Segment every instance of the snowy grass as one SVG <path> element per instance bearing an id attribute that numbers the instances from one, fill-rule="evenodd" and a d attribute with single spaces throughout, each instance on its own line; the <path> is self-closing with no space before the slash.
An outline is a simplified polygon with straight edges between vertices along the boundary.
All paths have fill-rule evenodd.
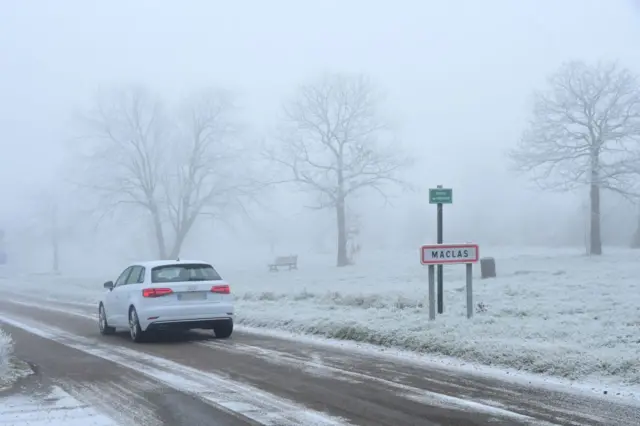
<path id="1" fill-rule="evenodd" d="M 609 249 L 603 257 L 587 258 L 577 249 L 482 249 L 482 255 L 496 257 L 498 275 L 496 279 L 480 280 L 478 268 L 474 269 L 474 305 L 484 305 L 470 321 L 465 316 L 464 266 L 445 266 L 445 313 L 432 322 L 428 321 L 427 300 L 427 270 L 419 265 L 418 250 L 402 253 L 370 253 L 351 268 L 332 268 L 333 259 L 328 256 L 301 255 L 298 271 L 267 272 L 266 264 L 238 265 L 216 265 L 230 282 L 237 299 L 237 321 L 244 325 L 355 341 L 457 358 L 471 362 L 572 379 L 604 381 L 640 385 L 640 251 Z M 51 287 L 51 292 L 72 292 L 94 299 L 106 277 L 83 280 L 39 277 L 31 279 Z M 25 282 L 25 289 L 33 285 Z"/>
<path id="2" fill-rule="evenodd" d="M 398 254 L 378 254 L 349 269 L 328 271 L 317 265 L 302 265 L 299 272 L 264 273 L 258 276 L 248 270 L 227 273 L 238 298 L 238 318 L 242 324 L 254 327 L 266 327 L 438 354 L 494 366 L 500 366 L 572 379 L 603 377 L 630 384 L 640 384 L 640 252 L 612 251 L 601 258 L 591 258 L 565 250 L 502 250 L 485 253 L 497 258 L 498 279 L 480 280 L 475 270 L 474 296 L 476 304 L 483 304 L 486 310 L 468 321 L 465 316 L 464 266 L 445 267 L 445 313 L 434 322 L 428 321 L 426 268 L 419 266 L 417 252 Z"/>

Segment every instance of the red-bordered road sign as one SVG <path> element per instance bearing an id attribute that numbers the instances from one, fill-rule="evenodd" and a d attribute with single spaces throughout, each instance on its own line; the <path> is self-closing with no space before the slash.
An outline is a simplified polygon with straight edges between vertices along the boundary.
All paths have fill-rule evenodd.
<path id="1" fill-rule="evenodd" d="M 421 248 L 421 264 L 425 265 L 442 264 L 457 264 L 476 263 L 479 259 L 479 246 L 476 244 L 434 244 L 432 245 L 423 245 Z"/>

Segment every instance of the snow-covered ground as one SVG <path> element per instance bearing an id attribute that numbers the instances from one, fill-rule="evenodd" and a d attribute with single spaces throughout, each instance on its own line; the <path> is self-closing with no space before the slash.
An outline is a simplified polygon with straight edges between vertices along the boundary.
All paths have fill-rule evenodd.
<path id="1" fill-rule="evenodd" d="M 581 380 L 593 379 L 610 383 L 640 384 L 640 251 L 608 248 L 604 256 L 588 258 L 578 249 L 505 248 L 497 249 L 484 248 L 481 255 L 496 257 L 498 279 L 480 280 L 478 266 L 474 271 L 474 304 L 486 306 L 469 321 L 465 316 L 464 266 L 445 266 L 445 314 L 430 323 L 427 308 L 427 270 L 419 265 L 418 251 L 364 254 L 354 267 L 334 269 L 332 256 L 301 255 L 298 271 L 267 272 L 266 264 L 231 265 L 217 264 L 221 272 L 230 282 L 237 299 L 238 322 L 245 325 L 353 340 L 409 350 L 453 357 L 471 362 Z M 74 293 L 78 299 L 95 300 L 103 281 L 116 277 L 99 276 L 90 279 L 34 277 L 11 284 L 30 292 L 36 287 L 49 293 Z"/>
<path id="2" fill-rule="evenodd" d="M 13 350 L 13 342 L 11 336 L 9 335 L 0 328 L 0 389 L 10 374 L 10 363 L 11 357 Z"/>
<path id="3" fill-rule="evenodd" d="M 8 426 L 51 426 L 55 425 L 76 426 L 116 426 L 115 422 L 86 404 L 78 400 L 60 388 L 55 386 L 48 394 L 18 395 L 7 396 L 2 399 L 2 408 L 0 412 L 0 424 Z"/>
<path id="4" fill-rule="evenodd" d="M 427 308 L 427 270 L 419 265 L 417 252 L 391 254 L 382 252 L 361 261 L 356 267 L 340 270 L 302 263 L 300 272 L 263 273 L 259 275 L 246 271 L 227 274 L 239 298 L 238 311 L 241 322 L 247 325 L 283 329 L 440 354 L 477 362 L 574 379 L 606 376 L 627 383 L 640 384 L 640 251 L 611 250 L 601 258 L 588 258 L 576 250 L 484 250 L 483 255 L 496 256 L 498 279 L 480 280 L 478 267 L 475 272 L 474 293 L 475 304 L 481 303 L 486 306 L 486 312 L 478 312 L 471 321 L 465 318 L 464 266 L 445 266 L 445 314 L 430 323 Z"/>

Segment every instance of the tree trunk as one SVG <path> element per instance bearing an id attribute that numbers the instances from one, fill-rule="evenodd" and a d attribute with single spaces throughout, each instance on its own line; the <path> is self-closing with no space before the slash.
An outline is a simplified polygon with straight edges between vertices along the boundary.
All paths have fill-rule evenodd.
<path id="1" fill-rule="evenodd" d="M 59 241 L 57 235 L 54 234 L 53 238 L 52 239 L 52 269 L 54 273 L 59 273 Z"/>
<path id="2" fill-rule="evenodd" d="M 602 253 L 601 226 L 600 203 L 600 189 L 598 185 L 592 182 L 590 189 L 590 238 L 589 255 L 601 255 Z"/>
<path id="3" fill-rule="evenodd" d="M 347 234 L 346 225 L 345 202 L 344 198 L 337 200 L 336 204 L 337 224 L 338 235 L 337 260 L 336 267 L 343 267 L 349 264 L 347 252 Z"/>
<path id="4" fill-rule="evenodd" d="M 177 233 L 175 241 L 169 257 L 171 258 L 169 259 L 175 260 L 179 258 L 182 245 L 183 245 L 186 235 L 188 231 L 182 231 L 178 233 Z"/>
<path id="5" fill-rule="evenodd" d="M 51 233 L 52 255 L 52 271 L 55 273 L 59 273 L 59 240 L 58 217 L 57 218 L 58 213 L 57 206 L 53 204 L 51 215 Z"/>
<path id="6" fill-rule="evenodd" d="M 167 259 L 166 254 L 166 246 L 162 224 L 157 207 L 154 205 L 151 209 L 152 221 L 153 219 L 154 233 L 156 238 L 156 242 L 158 251 L 158 255 L 160 259 Z"/>
<path id="7" fill-rule="evenodd" d="M 197 213 L 193 212 L 190 216 L 177 224 L 174 225 L 175 233 L 175 238 L 173 246 L 170 255 L 170 259 L 175 260 L 180 256 L 180 252 L 186 238 L 194 224 L 197 217 Z M 187 208 L 185 205 L 185 211 Z"/>
<path id="8" fill-rule="evenodd" d="M 600 169 L 600 148 L 601 144 L 596 143 L 595 136 L 592 135 L 592 149 L 590 157 L 591 162 L 590 167 L 591 176 L 590 189 L 590 222 L 589 245 L 589 255 L 602 255 L 601 225 L 600 202 L 600 189 L 601 184 L 599 175 Z"/>
<path id="9" fill-rule="evenodd" d="M 630 243 L 631 248 L 637 249 L 640 248 L 640 212 L 639 210 L 637 217 L 637 221 L 636 230 L 632 237 L 631 244 Z"/>

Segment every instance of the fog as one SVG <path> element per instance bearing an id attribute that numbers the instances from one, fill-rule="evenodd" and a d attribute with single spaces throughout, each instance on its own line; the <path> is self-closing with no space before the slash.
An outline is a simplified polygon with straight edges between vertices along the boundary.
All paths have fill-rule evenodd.
<path id="1" fill-rule="evenodd" d="M 359 217 L 361 251 L 384 249 L 410 250 L 422 243 L 435 242 L 436 208 L 428 203 L 428 189 L 439 184 L 453 188 L 453 204 L 445 207 L 445 242 L 475 241 L 483 245 L 583 245 L 587 227 L 587 188 L 567 193 L 546 193 L 510 169 L 505 152 L 515 146 L 530 116 L 532 91 L 545 85 L 546 78 L 566 60 L 619 60 L 623 66 L 640 73 L 640 10 L 633 1 L 578 0 L 404 1 L 189 1 L 83 1 L 29 2 L 10 0 L 0 4 L 0 228 L 4 230 L 10 260 L 29 269 L 49 269 L 51 232 L 61 233 L 61 269 L 106 262 L 110 264 L 154 256 L 154 244 L 148 220 L 123 208 L 99 224 L 89 211 L 101 207 L 74 184 L 87 178 L 78 176 L 78 151 L 86 148 L 79 118 L 94 106 L 98 91 L 106 92 L 130 85 L 143 85 L 168 103 L 206 87 L 223 88 L 235 94 L 242 128 L 240 139 L 252 152 L 273 138 L 282 116 L 282 105 L 296 95 L 296 89 L 326 73 L 364 73 L 385 96 L 379 106 L 392 124 L 396 149 L 413 159 L 413 165 L 402 170 L 402 179 L 415 187 L 413 192 L 390 186 L 388 203 L 374 190 L 348 201 L 348 209 Z M 307 209 L 313 198 L 288 185 L 272 185 L 247 207 L 248 214 L 232 211 L 222 220 L 200 217 L 181 250 L 181 257 L 240 259 L 260 264 L 267 255 L 311 251 L 333 253 L 336 239 L 335 211 Z M 635 205 L 621 198 L 605 194 L 602 207 L 604 244 L 626 245 L 637 221 Z M 58 204 L 57 224 L 52 224 L 51 203 Z M 255 166 L 267 175 L 270 168 L 266 163 Z"/>

